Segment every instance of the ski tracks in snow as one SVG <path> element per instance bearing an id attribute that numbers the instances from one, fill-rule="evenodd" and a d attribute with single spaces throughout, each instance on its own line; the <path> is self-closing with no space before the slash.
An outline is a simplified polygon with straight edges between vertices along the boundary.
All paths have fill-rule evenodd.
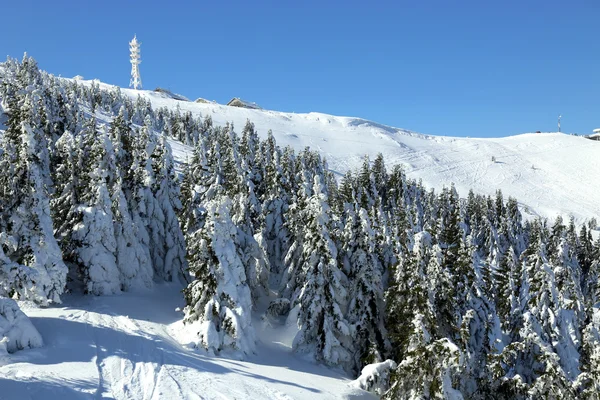
<path id="1" fill-rule="evenodd" d="M 96 398 L 133 399 L 137 398 L 150 400 L 166 398 L 202 398 L 194 396 L 189 390 L 186 395 L 177 381 L 165 367 L 165 351 L 158 345 L 163 342 L 158 338 L 145 333 L 150 327 L 141 328 L 137 322 L 126 316 L 109 314 L 108 307 L 104 306 L 92 311 L 80 311 L 72 318 L 86 324 L 86 332 L 96 348 L 96 356 L 94 360 L 98 370 L 98 388 L 96 392 Z"/>
<path id="2" fill-rule="evenodd" d="M 184 304 L 179 285 L 159 284 L 152 290 L 99 297 L 66 295 L 62 306 L 43 308 L 22 306 L 44 339 L 44 347 L 15 353 L 10 364 L 0 366 L 0 400 L 77 400 L 86 399 L 146 400 L 263 399 L 281 400 L 304 399 L 374 399 L 370 394 L 348 386 L 349 379 L 339 371 L 334 371 L 307 361 L 294 355 L 288 347 L 274 346 L 273 342 L 282 339 L 271 335 L 262 336 L 263 342 L 258 344 L 260 351 L 244 361 L 217 356 L 211 356 L 200 350 L 189 348 L 181 335 L 186 330 L 181 322 L 182 314 L 174 310 Z"/>
<path id="3" fill-rule="evenodd" d="M 117 296 L 78 299 L 71 307 L 53 309 L 58 314 L 47 320 L 55 338 L 47 345 L 62 353 L 61 347 L 71 347 L 71 351 L 86 348 L 90 367 L 85 374 L 88 388 L 73 388 L 79 394 L 73 398 L 130 400 L 215 399 L 259 399 L 290 400 L 303 397 L 292 397 L 267 383 L 264 379 L 273 380 L 268 376 L 252 370 L 252 364 L 207 356 L 200 351 L 182 346 L 170 333 L 171 328 L 165 321 L 181 318 L 173 311 L 175 307 L 157 306 L 159 302 L 144 296 L 131 299 L 128 294 Z M 72 328 L 56 335 L 57 327 L 68 322 Z M 36 398 L 53 399 L 52 395 L 45 394 Z M 49 378 L 43 374 L 38 378 L 42 381 Z M 65 371 L 65 381 L 72 371 Z M 304 387 L 290 382 L 290 387 Z M 340 386 L 346 386 L 342 381 L 338 381 Z M 137 300 L 143 304 L 136 306 Z M 154 313 L 159 317 L 153 320 Z"/>

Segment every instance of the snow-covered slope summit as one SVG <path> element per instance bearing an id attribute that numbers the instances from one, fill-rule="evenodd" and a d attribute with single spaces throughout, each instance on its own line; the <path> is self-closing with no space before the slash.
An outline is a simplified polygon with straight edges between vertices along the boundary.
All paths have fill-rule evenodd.
<path id="1" fill-rule="evenodd" d="M 527 134 L 493 139 L 447 137 L 426 135 L 387 126 L 359 118 L 333 116 L 320 113 L 292 113 L 231 107 L 214 103 L 197 103 L 177 101 L 152 92 L 123 89 L 124 93 L 132 97 L 142 96 L 150 100 L 155 108 L 166 107 L 192 113 L 196 116 L 210 116 L 217 126 L 231 121 L 239 131 L 248 119 L 253 122 L 263 138 L 271 129 L 279 145 L 302 149 L 307 146 L 319 151 L 327 158 L 330 168 L 341 174 L 360 165 L 365 154 L 373 158 L 381 152 L 389 165 L 400 163 L 404 165 L 409 177 L 422 180 L 426 186 L 437 188 L 454 183 L 463 197 L 471 189 L 478 193 L 493 195 L 498 188 L 506 195 L 518 198 L 525 215 L 538 215 L 554 219 L 559 213 L 565 217 L 573 215 L 579 224 L 593 217 L 600 219 L 600 181 L 594 178 L 594 172 L 600 170 L 600 143 L 581 137 L 557 133 Z M 185 158 L 185 147 L 175 154 Z"/>

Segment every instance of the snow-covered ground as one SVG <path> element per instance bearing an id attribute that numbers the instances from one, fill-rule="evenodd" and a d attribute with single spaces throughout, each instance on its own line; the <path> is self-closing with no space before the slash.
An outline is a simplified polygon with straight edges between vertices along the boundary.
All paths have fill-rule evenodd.
<path id="1" fill-rule="evenodd" d="M 151 91 L 122 90 L 133 98 L 140 95 L 150 100 L 155 108 L 166 106 L 173 109 L 179 106 L 182 112 L 190 111 L 196 116 L 210 116 L 218 126 L 232 121 L 237 131 L 241 131 L 247 119 L 251 120 L 264 138 L 270 128 L 280 146 L 290 145 L 299 151 L 307 146 L 319 151 L 327 158 L 330 168 L 342 175 L 346 170 L 359 167 L 366 153 L 373 159 L 381 151 L 389 165 L 400 163 L 404 165 L 409 177 L 422 180 L 427 187 L 440 188 L 453 182 L 464 198 L 471 188 L 476 193 L 493 195 L 500 188 L 506 196 L 510 195 L 517 198 L 525 215 L 538 215 L 553 219 L 559 214 L 566 218 L 573 214 L 578 225 L 593 217 L 600 219 L 600 180 L 595 178 L 595 172 L 600 170 L 600 143 L 583 137 L 556 133 L 528 134 L 492 139 L 447 137 L 424 135 L 379 124 L 359 118 L 341 117 L 317 113 L 301 114 L 230 107 L 214 103 L 198 103 L 173 100 Z M 175 156 L 184 162 L 188 150 L 183 146 L 175 146 Z"/>
<path id="2" fill-rule="evenodd" d="M 207 355 L 201 351 L 189 348 L 175 339 L 182 315 L 174 309 L 183 306 L 181 288 L 172 284 L 163 284 L 150 291 L 102 297 L 71 295 L 64 296 L 64 305 L 43 309 L 24 303 L 19 303 L 43 338 L 45 347 L 20 351 L 10 356 L 10 364 L 0 365 L 0 400 L 20 400 L 24 399 L 55 400 L 105 398 L 126 399 L 374 399 L 372 395 L 348 385 L 349 379 L 345 374 L 308 362 L 291 352 L 289 330 L 264 327 L 257 330 L 259 341 L 257 355 L 248 357 L 245 361 Z M 258 320 L 254 322 L 257 327 L 263 326 Z"/>

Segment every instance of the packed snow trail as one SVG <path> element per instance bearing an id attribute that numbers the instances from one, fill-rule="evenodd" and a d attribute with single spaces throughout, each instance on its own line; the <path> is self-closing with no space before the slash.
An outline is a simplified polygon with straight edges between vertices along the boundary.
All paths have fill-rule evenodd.
<path id="1" fill-rule="evenodd" d="M 164 283 L 149 291 L 102 297 L 71 295 L 64 296 L 64 305 L 43 309 L 21 302 L 22 308 L 44 339 L 44 347 L 15 353 L 10 356 L 10 364 L 0 366 L 0 400 L 38 399 L 42 400 L 99 399 L 272 399 L 373 399 L 368 393 L 348 386 L 349 378 L 342 373 L 306 361 L 292 353 L 290 348 L 275 342 L 286 341 L 277 336 L 276 329 L 264 334 L 256 354 L 243 361 L 207 355 L 202 350 L 190 349 L 176 340 L 182 315 L 174 309 L 183 305 L 183 299 L 178 286 Z"/>

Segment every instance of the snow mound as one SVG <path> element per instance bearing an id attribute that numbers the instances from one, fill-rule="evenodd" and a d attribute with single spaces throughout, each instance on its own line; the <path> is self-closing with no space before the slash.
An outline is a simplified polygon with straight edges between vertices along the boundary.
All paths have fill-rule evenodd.
<path id="1" fill-rule="evenodd" d="M 14 300 L 6 298 L 0 298 L 0 338 L 0 358 L 3 354 L 12 353 L 23 349 L 41 347 L 43 344 L 42 337 L 26 315 L 20 309 L 18 305 Z"/>
<path id="2" fill-rule="evenodd" d="M 387 391 L 389 387 L 390 377 L 393 371 L 397 368 L 397 364 L 392 360 L 385 360 L 387 361 L 367 365 L 362 369 L 361 374 L 356 380 L 352 381 L 349 385 L 353 387 L 371 392 L 376 394 L 381 395 Z"/>

